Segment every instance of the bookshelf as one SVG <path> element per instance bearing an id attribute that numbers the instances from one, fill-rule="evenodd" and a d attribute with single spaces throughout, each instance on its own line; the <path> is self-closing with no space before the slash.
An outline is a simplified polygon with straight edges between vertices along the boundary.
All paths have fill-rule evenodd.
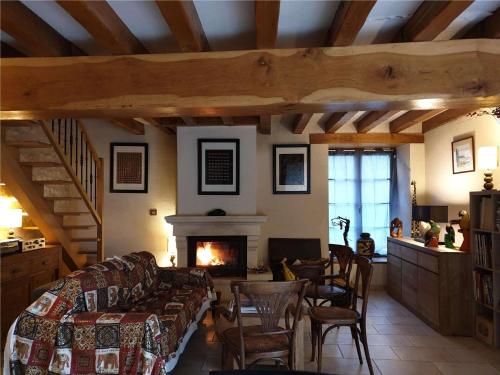
<path id="1" fill-rule="evenodd" d="M 475 336 L 490 345 L 496 347 L 500 347 L 500 190 L 470 192 L 471 241 L 473 282 L 474 318 Z"/>

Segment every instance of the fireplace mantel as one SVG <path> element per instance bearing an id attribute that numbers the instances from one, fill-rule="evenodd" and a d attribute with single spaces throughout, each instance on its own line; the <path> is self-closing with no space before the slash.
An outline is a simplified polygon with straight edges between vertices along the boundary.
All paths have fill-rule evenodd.
<path id="1" fill-rule="evenodd" d="M 216 216 L 188 215 L 173 215 L 165 217 L 166 222 L 173 225 L 173 234 L 176 238 L 177 254 L 177 264 L 182 267 L 187 265 L 187 238 L 190 236 L 204 236 L 208 235 L 213 236 L 247 236 L 247 261 L 248 267 L 256 267 L 258 262 L 257 257 L 257 251 L 261 229 L 261 225 L 267 221 L 267 216 L 261 215 L 238 215 Z"/>

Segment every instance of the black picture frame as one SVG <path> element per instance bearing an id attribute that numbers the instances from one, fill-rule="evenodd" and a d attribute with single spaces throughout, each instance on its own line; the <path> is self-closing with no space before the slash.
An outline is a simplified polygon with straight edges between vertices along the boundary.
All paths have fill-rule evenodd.
<path id="1" fill-rule="evenodd" d="M 452 153 L 452 168 L 453 174 L 457 174 L 473 172 L 475 171 L 475 156 L 474 137 L 470 136 L 457 140 L 456 140 L 451 143 Z M 464 163 L 465 165 L 460 165 L 460 153 L 463 153 L 468 160 Z"/>
<path id="2" fill-rule="evenodd" d="M 275 144 L 273 147 L 273 194 L 310 194 L 311 190 L 311 173 L 310 148 L 310 144 Z M 286 179 L 289 182 L 297 182 L 295 183 L 287 183 Z M 282 151 L 289 151 L 291 152 L 285 153 Z M 290 165 L 284 165 L 286 163 Z"/>
<path id="3" fill-rule="evenodd" d="M 148 152 L 148 143 L 136 143 L 114 142 L 110 144 L 110 183 L 109 188 L 111 193 L 148 193 L 148 165 L 149 161 Z M 120 184 L 115 177 L 117 169 L 117 161 L 114 154 L 120 150 L 135 151 L 143 155 L 142 162 L 143 173 L 141 173 L 142 178 L 142 182 L 137 184 Z"/>
<path id="4" fill-rule="evenodd" d="M 213 138 L 200 138 L 198 141 L 198 195 L 240 195 L 240 139 Z"/>

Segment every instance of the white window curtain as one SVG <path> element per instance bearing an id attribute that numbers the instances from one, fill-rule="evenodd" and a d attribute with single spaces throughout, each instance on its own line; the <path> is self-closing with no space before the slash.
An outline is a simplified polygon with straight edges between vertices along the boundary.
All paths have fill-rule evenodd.
<path id="1" fill-rule="evenodd" d="M 349 245 L 354 249 L 357 240 L 362 232 L 368 232 L 375 241 L 376 252 L 381 255 L 387 255 L 387 240 L 391 218 L 391 198 L 396 192 L 391 182 L 396 180 L 393 175 L 393 152 L 369 152 L 358 151 L 354 152 L 330 152 L 329 159 L 329 243 L 344 244 L 343 231 L 337 226 L 333 226 L 331 220 L 338 216 L 350 219 L 350 228 L 348 236 Z"/>

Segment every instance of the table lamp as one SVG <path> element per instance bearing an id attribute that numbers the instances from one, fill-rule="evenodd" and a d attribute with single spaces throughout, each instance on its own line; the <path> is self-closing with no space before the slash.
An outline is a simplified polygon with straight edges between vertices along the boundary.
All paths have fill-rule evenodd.
<path id="1" fill-rule="evenodd" d="M 0 211 L 0 227 L 7 228 L 9 229 L 8 236 L 9 240 L 10 239 L 14 238 L 14 232 L 13 228 L 18 228 L 22 227 L 22 209 L 7 208 Z"/>
<path id="2" fill-rule="evenodd" d="M 485 170 L 484 175 L 485 175 L 484 180 L 485 182 L 483 186 L 485 190 L 492 190 L 494 185 L 492 184 L 493 179 L 492 175 L 492 171 L 497 168 L 497 146 L 484 146 L 479 148 L 478 157 L 478 161 L 479 169 Z"/>

